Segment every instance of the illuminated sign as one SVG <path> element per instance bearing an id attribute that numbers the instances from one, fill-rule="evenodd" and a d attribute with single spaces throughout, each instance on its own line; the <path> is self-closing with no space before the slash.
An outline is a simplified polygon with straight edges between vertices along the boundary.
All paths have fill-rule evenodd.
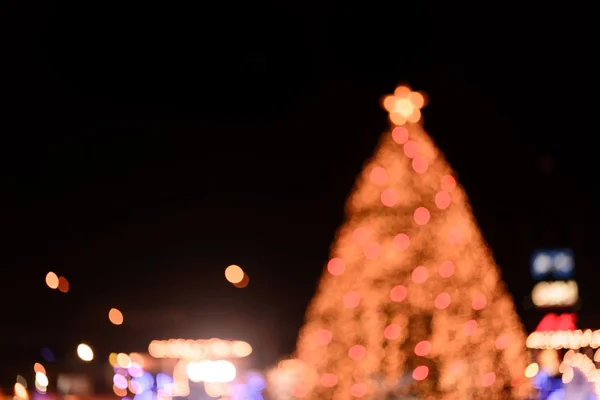
<path id="1" fill-rule="evenodd" d="M 541 308 L 552 307 L 570 307 L 575 305 L 579 299 L 578 290 L 578 284 L 572 280 L 570 281 L 566 281 L 540 282 L 535 285 L 532 291 L 531 297 L 534 305 Z"/>
<path id="2" fill-rule="evenodd" d="M 533 254 L 531 266 L 531 273 L 534 279 L 539 280 L 551 276 L 559 280 L 572 278 L 574 270 L 574 258 L 571 250 L 567 249 L 563 249 L 559 250 L 542 250 Z"/>

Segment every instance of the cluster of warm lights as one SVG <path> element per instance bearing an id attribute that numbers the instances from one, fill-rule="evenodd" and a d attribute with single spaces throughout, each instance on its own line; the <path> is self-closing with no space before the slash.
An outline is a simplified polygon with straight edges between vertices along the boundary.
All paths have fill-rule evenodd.
<path id="1" fill-rule="evenodd" d="M 580 353 L 576 353 L 570 350 L 565 355 L 563 361 L 560 366 L 560 371 L 563 375 L 562 376 L 563 383 L 567 384 L 574 378 L 574 369 L 578 369 L 585 377 L 589 382 L 593 384 L 594 390 L 597 395 L 600 394 L 600 370 L 597 369 L 593 361 L 585 355 Z"/>
<path id="2" fill-rule="evenodd" d="M 66 278 L 61 276 L 59 277 L 56 273 L 52 272 L 48 272 L 45 279 L 46 285 L 51 289 L 56 290 L 56 289 L 63 293 L 68 293 L 70 286 L 69 282 Z"/>
<path id="3" fill-rule="evenodd" d="M 424 104 L 423 95 L 402 86 L 383 102 L 395 127 L 383 138 L 375 157 L 367 165 L 347 206 L 347 221 L 340 231 L 318 291 L 307 313 L 307 320 L 298 340 L 298 356 L 319 374 L 319 382 L 307 398 L 374 397 L 373 376 L 381 376 L 392 385 L 408 376 L 413 379 L 406 385 L 404 395 L 422 398 L 506 398 L 508 391 L 516 395 L 528 390 L 523 377 L 527 362 L 524 333 L 510 297 L 504 287 L 497 268 L 474 221 L 465 193 L 457 184 L 450 168 L 419 123 L 420 109 Z"/>
<path id="4" fill-rule="evenodd" d="M 216 360 L 230 358 L 243 358 L 249 356 L 252 352 L 252 347 L 247 342 L 241 341 L 230 341 L 218 339 L 202 340 L 170 339 L 172 340 L 155 340 L 150 343 L 149 348 L 149 354 L 155 358 L 163 358 L 182 359 L 188 361 L 196 361 L 208 359 Z"/>
<path id="5" fill-rule="evenodd" d="M 538 282 L 533 288 L 531 296 L 534 305 L 541 308 L 546 307 L 570 307 L 575 305 L 579 299 L 578 286 L 574 280 L 568 281 Z"/>
<path id="6" fill-rule="evenodd" d="M 529 335 L 526 343 L 528 348 L 535 349 L 577 349 L 585 347 L 591 347 L 595 349 L 600 347 L 600 330 L 593 331 L 589 329 L 585 330 L 550 331 L 546 332 L 534 332 Z"/>
<path id="7" fill-rule="evenodd" d="M 244 288 L 248 286 L 249 282 L 249 276 L 244 272 L 242 268 L 237 265 L 229 265 L 225 270 L 225 276 L 228 282 L 232 283 L 235 287 L 240 288 Z"/>

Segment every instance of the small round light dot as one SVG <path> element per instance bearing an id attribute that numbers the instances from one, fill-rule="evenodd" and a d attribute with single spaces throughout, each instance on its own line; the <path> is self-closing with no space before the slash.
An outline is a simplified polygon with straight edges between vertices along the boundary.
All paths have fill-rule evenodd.
<path id="1" fill-rule="evenodd" d="M 427 378 L 429 371 L 428 367 L 422 365 L 415 368 L 412 374 L 413 379 L 417 381 L 421 381 Z"/>
<path id="2" fill-rule="evenodd" d="M 467 335 L 471 335 L 475 333 L 477 329 L 477 322 L 474 320 L 470 320 L 465 323 L 464 330 L 465 334 Z"/>
<path id="3" fill-rule="evenodd" d="M 355 383 L 357 384 L 353 384 L 350 388 L 350 394 L 354 397 L 360 398 L 361 397 L 365 396 L 367 392 L 367 388 L 365 384 L 363 383 Z"/>
<path id="4" fill-rule="evenodd" d="M 403 233 L 396 235 L 393 240 L 393 243 L 395 247 L 398 251 L 403 251 L 407 250 L 410 244 L 410 240 L 409 236 Z"/>
<path id="5" fill-rule="evenodd" d="M 335 276 L 340 275 L 344 272 L 346 267 L 344 261 L 340 258 L 334 258 L 329 261 L 329 262 L 327 266 L 329 273 Z"/>
<path id="6" fill-rule="evenodd" d="M 405 155 L 409 158 L 413 158 L 417 156 L 419 148 L 417 143 L 413 141 L 407 141 L 403 146 L 403 150 Z"/>
<path id="7" fill-rule="evenodd" d="M 397 302 L 401 302 L 406 298 L 407 294 L 407 290 L 404 286 L 400 285 L 396 285 L 390 292 L 390 297 L 392 301 Z"/>
<path id="8" fill-rule="evenodd" d="M 320 381 L 322 386 L 327 387 L 325 388 L 330 388 L 334 387 L 337 383 L 338 379 L 336 375 L 332 373 L 326 373 L 321 376 L 321 377 Z"/>
<path id="9" fill-rule="evenodd" d="M 331 331 L 323 329 L 318 331 L 317 331 L 315 335 L 315 340 L 317 344 L 323 346 L 328 345 L 331 341 L 333 336 Z"/>
<path id="10" fill-rule="evenodd" d="M 438 208 L 443 210 L 449 207 L 451 203 L 451 197 L 449 193 L 444 191 L 441 191 L 436 194 L 435 199 L 435 203 Z"/>
<path id="11" fill-rule="evenodd" d="M 415 210 L 414 215 L 414 219 L 417 225 L 425 225 L 429 222 L 430 218 L 430 213 L 428 209 L 424 207 L 419 207 Z"/>
<path id="12" fill-rule="evenodd" d="M 361 298 L 360 294 L 356 291 L 352 291 L 347 293 L 343 296 L 343 301 L 344 307 L 349 308 L 355 308 L 360 304 Z"/>
<path id="13" fill-rule="evenodd" d="M 456 182 L 455 178 L 450 175 L 446 175 L 442 177 L 441 182 L 441 188 L 443 191 L 450 192 L 454 190 L 456 186 Z"/>
<path id="14" fill-rule="evenodd" d="M 472 303 L 472 308 L 475 310 L 481 310 L 486 307 L 487 301 L 486 296 L 482 294 L 479 294 L 473 298 Z"/>
<path id="15" fill-rule="evenodd" d="M 389 188 L 385 190 L 384 190 L 381 195 L 381 200 L 382 204 L 388 207 L 392 207 L 396 205 L 398 201 L 399 197 L 397 192 L 393 189 Z"/>
<path id="16" fill-rule="evenodd" d="M 394 340 L 398 338 L 400 336 L 401 332 L 401 328 L 399 325 L 395 324 L 390 324 L 385 328 L 384 333 L 384 337 L 389 340 Z"/>
<path id="17" fill-rule="evenodd" d="M 448 294 L 449 293 L 443 292 L 436 297 L 435 302 L 435 307 L 439 309 L 445 309 L 450 305 L 451 301 L 450 295 Z"/>
<path id="18" fill-rule="evenodd" d="M 441 264 L 439 269 L 439 273 L 441 277 L 447 278 L 453 275 L 455 270 L 455 267 L 453 262 L 448 260 L 446 261 L 445 261 Z"/>
<path id="19" fill-rule="evenodd" d="M 407 129 L 403 127 L 395 127 L 392 131 L 392 137 L 394 141 L 398 144 L 402 145 L 406 143 L 407 142 L 409 137 L 409 133 Z"/>
<path id="20" fill-rule="evenodd" d="M 426 341 L 422 341 L 416 344 L 414 351 L 417 356 L 425 356 L 430 353 L 431 346 L 430 342 Z"/>
<path id="21" fill-rule="evenodd" d="M 413 170 L 417 173 L 422 174 L 426 172 L 428 168 L 429 164 L 427 160 L 424 156 L 423 156 L 418 155 L 413 158 L 412 163 Z"/>
<path id="22" fill-rule="evenodd" d="M 371 182 L 372 182 L 378 185 L 384 185 L 387 181 L 388 177 L 387 173 L 385 169 L 381 167 L 376 167 L 371 171 L 370 178 Z"/>
<path id="23" fill-rule="evenodd" d="M 365 245 L 364 249 L 364 253 L 366 258 L 371 260 L 376 259 L 379 257 L 380 253 L 380 246 L 378 243 L 374 242 L 370 242 Z"/>
<path id="24" fill-rule="evenodd" d="M 482 385 L 483 387 L 487 387 L 492 386 L 496 379 L 496 376 L 494 372 L 488 372 L 482 376 Z"/>
<path id="25" fill-rule="evenodd" d="M 351 359 L 355 360 L 359 360 L 365 357 L 367 352 L 365 347 L 361 345 L 354 345 L 349 349 L 348 354 Z"/>
<path id="26" fill-rule="evenodd" d="M 412 280 L 416 283 L 421 283 L 425 282 L 428 278 L 428 273 L 427 269 L 423 266 L 418 266 L 413 270 L 412 275 Z"/>
<path id="27" fill-rule="evenodd" d="M 370 235 L 368 230 L 366 228 L 360 227 L 356 229 L 355 229 L 352 235 L 354 242 L 360 245 L 364 246 L 368 241 Z"/>

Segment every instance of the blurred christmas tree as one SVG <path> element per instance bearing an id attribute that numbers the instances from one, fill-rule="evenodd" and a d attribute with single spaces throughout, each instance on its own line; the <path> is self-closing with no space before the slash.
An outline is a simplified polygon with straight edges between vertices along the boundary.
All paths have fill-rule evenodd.
<path id="1" fill-rule="evenodd" d="M 384 135 L 373 159 L 367 163 L 347 204 L 347 221 L 338 233 L 327 268 L 307 314 L 307 320 L 298 340 L 297 357 L 318 371 L 319 383 L 297 396 L 311 399 L 390 398 L 451 399 L 510 399 L 527 390 L 522 379 L 528 358 L 523 330 L 511 299 L 504 286 L 497 267 L 476 225 L 464 191 L 457 184 L 450 167 L 420 124 L 424 96 L 405 87 L 400 87 L 383 101 L 394 127 Z"/>

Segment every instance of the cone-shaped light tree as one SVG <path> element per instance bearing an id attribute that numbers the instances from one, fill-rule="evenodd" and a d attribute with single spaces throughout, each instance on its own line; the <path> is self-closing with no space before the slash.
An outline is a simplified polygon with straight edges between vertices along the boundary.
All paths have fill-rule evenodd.
<path id="1" fill-rule="evenodd" d="M 384 134 L 373 159 L 367 163 L 347 204 L 347 220 L 339 231 L 317 292 L 307 312 L 306 322 L 300 333 L 296 356 L 316 370 L 319 376 L 319 383 L 310 392 L 297 394 L 309 399 L 404 398 L 435 399 L 512 399 L 527 390 L 522 379 L 528 358 L 525 345 L 525 336 L 511 298 L 502 282 L 499 271 L 477 226 L 464 191 L 457 183 L 453 172 L 420 123 L 424 96 L 405 87 L 400 87 L 383 101 L 393 127 Z"/>

